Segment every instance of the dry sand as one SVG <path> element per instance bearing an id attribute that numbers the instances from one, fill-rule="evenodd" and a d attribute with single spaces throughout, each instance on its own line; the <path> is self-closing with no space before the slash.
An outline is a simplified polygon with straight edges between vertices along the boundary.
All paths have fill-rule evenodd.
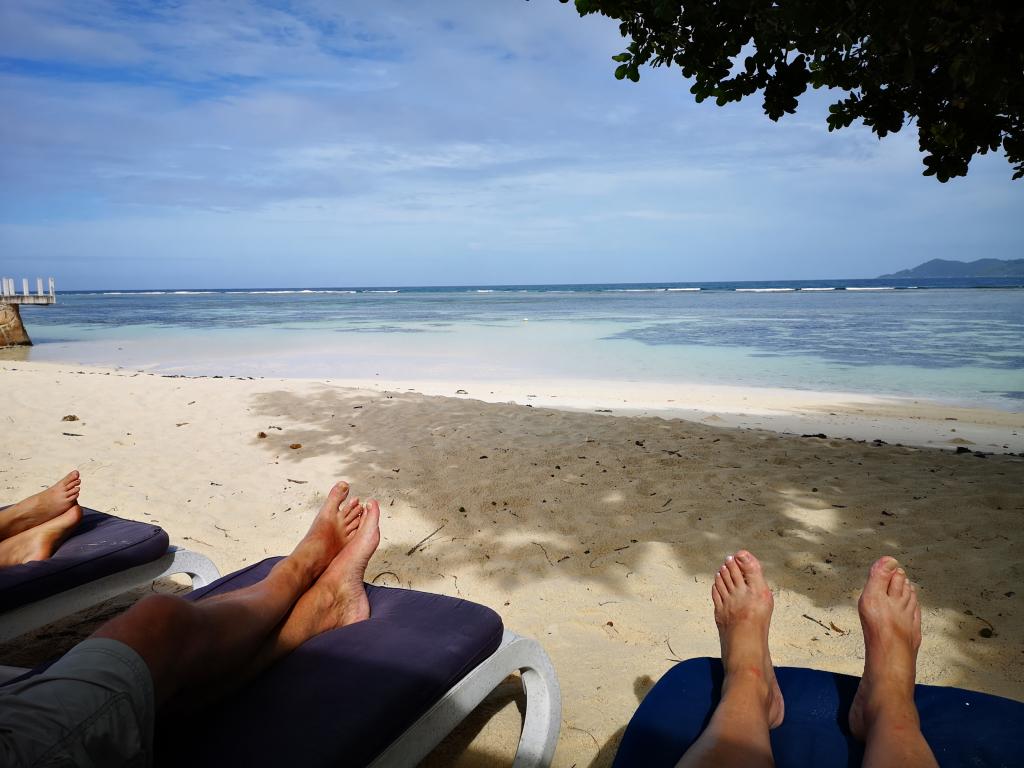
<path id="1" fill-rule="evenodd" d="M 35 363 L 0 363 L 5 407 L 0 419 L 0 500 L 14 500 L 36 491 L 75 466 L 84 474 L 82 503 L 130 518 L 160 523 L 176 543 L 209 555 L 223 572 L 284 551 L 300 536 L 332 481 L 347 478 L 361 497 L 375 496 L 383 502 L 382 541 L 367 580 L 461 596 L 495 607 L 510 628 L 540 640 L 556 665 L 563 693 L 563 724 L 555 765 L 608 766 L 626 722 L 654 681 L 678 658 L 718 654 L 709 596 L 712 574 L 725 554 L 744 545 L 761 557 L 777 593 L 772 643 L 776 663 L 858 673 L 864 659 L 855 603 L 868 564 L 885 552 L 899 557 L 920 587 L 925 629 L 918 679 L 1024 699 L 1024 528 L 1024 458 L 795 436 L 674 419 L 610 415 L 348 388 L 324 382 L 186 378 Z M 518 733 L 515 685 L 508 684 L 426 761 L 429 766 L 508 765 Z M 946 433 L 950 411 L 913 412 L 891 404 L 821 403 L 791 417 L 817 419 L 834 412 L 831 435 L 861 428 L 886 441 L 958 444 Z M 956 411 L 957 429 L 985 431 L 989 445 L 1015 446 L 1024 427 L 1022 414 L 987 415 Z M 70 641 L 66 624 L 0 650 L 0 661 L 27 663 Z M 918 436 L 923 422 L 938 435 L 915 441 L 896 429 Z M 757 417 L 757 401 L 743 411 Z"/>

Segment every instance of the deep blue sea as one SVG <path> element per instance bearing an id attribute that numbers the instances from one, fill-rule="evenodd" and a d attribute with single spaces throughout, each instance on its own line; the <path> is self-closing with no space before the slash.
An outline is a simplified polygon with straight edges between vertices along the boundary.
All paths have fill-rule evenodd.
<path id="1" fill-rule="evenodd" d="M 57 306 L 23 308 L 23 318 L 37 346 L 3 356 L 186 373 L 316 377 L 419 379 L 590 379 L 744 385 L 907 396 L 1017 410 L 1024 408 L 1024 278 L 800 281 L 583 285 L 266 289 L 59 292 Z"/>

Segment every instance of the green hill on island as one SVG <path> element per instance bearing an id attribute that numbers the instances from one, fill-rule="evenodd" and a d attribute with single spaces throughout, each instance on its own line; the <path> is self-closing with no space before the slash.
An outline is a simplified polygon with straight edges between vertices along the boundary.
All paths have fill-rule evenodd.
<path id="1" fill-rule="evenodd" d="M 983 277 L 1024 277 L 1024 259 L 1005 260 L 992 258 L 984 258 L 969 262 L 939 259 L 930 260 L 913 268 L 899 271 L 894 273 L 881 275 L 878 279 L 901 278 L 960 278 Z"/>

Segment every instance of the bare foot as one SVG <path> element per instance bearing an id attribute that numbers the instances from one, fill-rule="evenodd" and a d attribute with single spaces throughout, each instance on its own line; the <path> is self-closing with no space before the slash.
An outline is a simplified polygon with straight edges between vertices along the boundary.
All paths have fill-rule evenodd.
<path id="1" fill-rule="evenodd" d="M 865 641 L 865 669 L 849 713 L 849 725 L 854 736 L 863 741 L 879 717 L 918 719 L 913 697 L 916 674 L 916 660 L 921 641 L 921 613 L 915 590 L 897 561 L 886 555 L 872 565 L 858 605 Z"/>
<path id="2" fill-rule="evenodd" d="M 362 509 L 357 498 L 348 499 L 349 485 L 342 480 L 333 486 L 306 535 L 296 546 L 292 553 L 274 568 L 280 570 L 289 569 L 299 577 L 302 592 L 309 588 L 324 571 L 335 557 L 354 535 L 359 523 L 359 518 Z"/>
<path id="3" fill-rule="evenodd" d="M 0 567 L 15 565 L 48 559 L 82 519 L 82 509 L 75 504 L 60 514 L 14 536 L 0 541 Z"/>
<path id="4" fill-rule="evenodd" d="M 78 471 L 74 470 L 48 489 L 35 494 L 0 512 L 0 540 L 12 537 L 54 518 L 67 511 L 75 504 L 80 492 L 81 479 Z"/>
<path id="5" fill-rule="evenodd" d="M 358 526 L 351 539 L 330 564 L 317 581 L 297 602 L 280 630 L 276 645 L 276 655 L 291 651 L 307 640 L 323 632 L 370 618 L 370 608 L 363 580 L 369 561 L 380 543 L 378 502 L 370 499 L 359 518 Z"/>
<path id="6" fill-rule="evenodd" d="M 715 620 L 720 633 L 722 660 L 725 673 L 723 697 L 736 685 L 753 685 L 756 695 L 763 699 L 769 728 L 775 728 L 782 722 L 784 715 L 784 700 L 776 680 L 768 646 L 768 638 L 773 606 L 773 598 L 757 558 L 744 549 L 727 558 L 716 575 L 712 591 Z"/>

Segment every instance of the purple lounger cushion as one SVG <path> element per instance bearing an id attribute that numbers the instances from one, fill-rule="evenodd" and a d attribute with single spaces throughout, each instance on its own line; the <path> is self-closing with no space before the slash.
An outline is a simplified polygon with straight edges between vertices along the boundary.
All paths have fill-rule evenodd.
<path id="1" fill-rule="evenodd" d="M 167 552 L 169 544 L 168 534 L 157 525 L 126 520 L 83 507 L 84 517 L 72 534 L 49 559 L 0 569 L 0 612 L 11 610 L 49 597 L 69 589 L 158 559 Z"/>
<path id="2" fill-rule="evenodd" d="M 366 766 L 454 685 L 498 648 L 504 631 L 501 619 L 492 609 L 472 602 L 435 594 L 366 585 L 371 608 L 371 619 L 319 635 L 276 663 L 234 695 L 198 716 L 163 727 L 158 717 L 157 764 L 163 766 L 300 766 L 304 768 Z M 272 558 L 223 578 L 189 595 L 191 599 L 226 592 L 260 581 L 279 558 Z"/>

